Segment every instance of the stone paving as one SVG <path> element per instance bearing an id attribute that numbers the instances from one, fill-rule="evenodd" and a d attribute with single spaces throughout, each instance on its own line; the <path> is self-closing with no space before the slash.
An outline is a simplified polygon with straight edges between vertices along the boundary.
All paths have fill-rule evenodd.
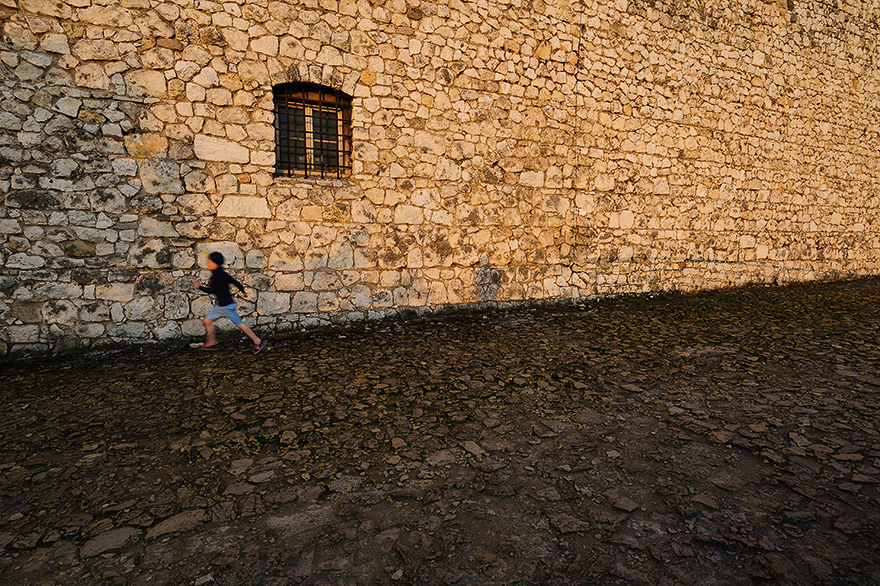
<path id="1" fill-rule="evenodd" d="M 880 339 L 880 279 L 685 295 L 606 299 L 581 305 L 442 316 L 277 337 L 267 351 L 255 358 L 244 341 L 232 336 L 219 353 L 202 353 L 179 346 L 0 365 L 0 549 L 0 581 L 4 584 L 232 585 L 517 584 L 879 584 L 880 580 Z"/>

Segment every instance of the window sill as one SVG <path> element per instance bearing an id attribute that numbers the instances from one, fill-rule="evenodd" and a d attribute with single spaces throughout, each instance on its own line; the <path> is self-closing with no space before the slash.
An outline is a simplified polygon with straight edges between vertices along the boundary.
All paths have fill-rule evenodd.
<path id="1" fill-rule="evenodd" d="M 312 185 L 352 185 L 354 182 L 350 176 L 336 177 L 324 177 L 292 175 L 273 175 L 273 182 L 277 185 L 305 184 Z"/>

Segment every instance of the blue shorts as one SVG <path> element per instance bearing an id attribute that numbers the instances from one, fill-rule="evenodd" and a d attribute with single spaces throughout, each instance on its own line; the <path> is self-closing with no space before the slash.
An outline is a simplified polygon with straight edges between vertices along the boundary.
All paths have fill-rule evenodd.
<path id="1" fill-rule="evenodd" d="M 231 305 L 223 306 L 216 305 L 206 314 L 206 319 L 213 321 L 215 321 L 220 318 L 225 317 L 231 321 L 236 325 L 243 323 L 243 321 L 236 311 L 236 303 L 229 304 Z"/>

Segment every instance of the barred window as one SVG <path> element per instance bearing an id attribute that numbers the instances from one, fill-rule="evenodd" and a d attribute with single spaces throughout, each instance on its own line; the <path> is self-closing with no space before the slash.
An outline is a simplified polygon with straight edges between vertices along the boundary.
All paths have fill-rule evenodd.
<path id="1" fill-rule="evenodd" d="M 275 122 L 276 154 L 276 175 L 294 175 L 312 177 L 341 177 L 347 175 L 351 168 L 351 98 L 344 93 L 315 84 L 301 83 L 287 83 L 273 87 Z"/>

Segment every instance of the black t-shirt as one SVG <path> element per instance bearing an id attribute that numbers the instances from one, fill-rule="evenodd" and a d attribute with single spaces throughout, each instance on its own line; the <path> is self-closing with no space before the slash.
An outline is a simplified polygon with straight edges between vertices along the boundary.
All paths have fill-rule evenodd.
<path id="1" fill-rule="evenodd" d="M 244 286 L 238 281 L 229 275 L 222 267 L 219 267 L 212 271 L 212 275 L 207 286 L 199 286 L 201 291 L 215 295 L 219 306 L 226 306 L 230 305 L 234 302 L 230 292 L 230 285 L 235 285 L 243 294 L 245 291 Z"/>

